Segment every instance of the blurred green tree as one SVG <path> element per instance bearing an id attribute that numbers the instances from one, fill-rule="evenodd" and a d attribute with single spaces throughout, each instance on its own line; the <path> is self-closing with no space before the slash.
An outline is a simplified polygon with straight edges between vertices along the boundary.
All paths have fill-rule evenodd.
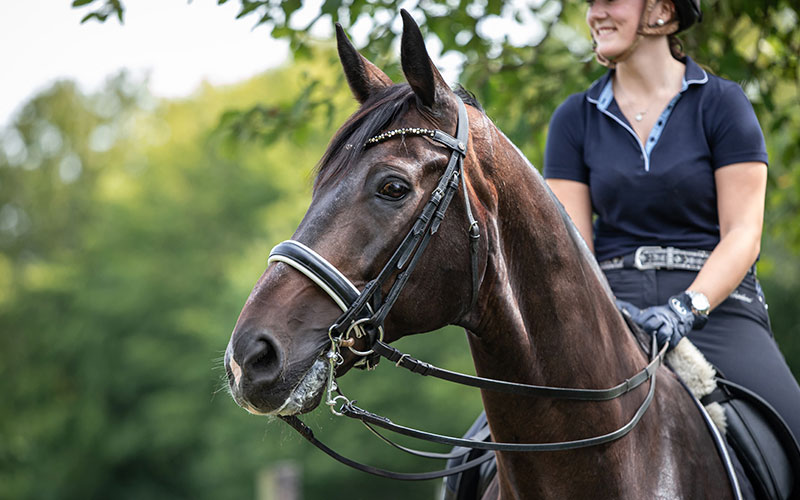
<path id="1" fill-rule="evenodd" d="M 226 435 L 228 425 L 215 429 L 230 412 L 228 405 L 213 404 L 221 373 L 212 369 L 221 349 L 219 331 L 226 331 L 238 304 L 230 295 L 232 256 L 247 252 L 239 243 L 263 235 L 261 218 L 274 202 L 287 204 L 305 188 L 303 175 L 293 170 L 277 173 L 254 159 L 214 156 L 202 147 L 204 136 L 221 111 L 219 96 L 208 90 L 204 102 L 154 103 L 141 85 L 121 74 L 97 95 L 86 96 L 66 81 L 30 101 L 12 128 L 4 131 L 0 159 L 1 208 L 3 217 L 0 260 L 8 271 L 0 308 L 2 388 L 8 399 L 0 411 L 0 498 L 185 498 L 227 492 L 236 497 L 248 496 L 249 482 L 220 476 L 236 473 L 237 454 L 260 453 L 257 449 L 237 453 L 215 443 Z M 271 174 L 287 179 L 284 185 L 267 181 Z M 277 210 L 291 217 L 291 206 Z M 226 106 L 237 101 L 227 96 Z M 204 474 L 203 468 L 220 473 Z"/>

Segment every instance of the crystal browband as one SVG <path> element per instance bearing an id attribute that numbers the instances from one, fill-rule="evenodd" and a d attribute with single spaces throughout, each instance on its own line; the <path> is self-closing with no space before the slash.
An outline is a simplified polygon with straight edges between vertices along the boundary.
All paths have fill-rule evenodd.
<path id="1" fill-rule="evenodd" d="M 435 134 L 435 130 L 420 128 L 400 128 L 381 133 L 369 139 L 365 143 L 365 147 L 369 145 L 375 144 L 391 138 L 398 135 L 426 135 L 433 138 Z"/>

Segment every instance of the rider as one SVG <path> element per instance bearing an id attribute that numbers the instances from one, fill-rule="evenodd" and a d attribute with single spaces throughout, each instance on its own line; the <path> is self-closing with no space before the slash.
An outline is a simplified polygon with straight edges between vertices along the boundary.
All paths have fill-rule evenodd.
<path id="1" fill-rule="evenodd" d="M 586 91 L 569 97 L 555 112 L 551 120 L 544 160 L 544 175 L 597 258 L 617 299 L 636 305 L 630 309 L 637 324 L 674 346 L 681 337 L 691 334 L 691 340 L 725 377 L 758 393 L 780 413 L 796 437 L 800 437 L 800 388 L 781 354 L 771 332 L 767 306 L 755 272 L 762 231 L 768 160 L 762 132 L 749 100 L 737 84 L 709 73 L 684 54 L 675 34 L 701 19 L 699 0 L 590 0 L 586 19 L 592 34 L 596 59 L 610 70 Z"/>

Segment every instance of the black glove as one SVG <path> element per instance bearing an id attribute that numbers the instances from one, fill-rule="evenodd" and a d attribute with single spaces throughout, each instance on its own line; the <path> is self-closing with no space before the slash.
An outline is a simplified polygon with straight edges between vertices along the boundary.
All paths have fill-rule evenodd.
<path id="1" fill-rule="evenodd" d="M 659 346 L 663 346 L 665 342 L 669 342 L 670 350 L 676 346 L 680 339 L 687 335 L 692 329 L 701 328 L 705 322 L 699 320 L 692 311 L 690 297 L 685 293 L 681 293 L 670 298 L 666 305 L 654 306 L 641 310 L 628 302 L 617 300 L 617 304 L 621 311 L 626 314 L 648 334 L 655 335 Z"/>

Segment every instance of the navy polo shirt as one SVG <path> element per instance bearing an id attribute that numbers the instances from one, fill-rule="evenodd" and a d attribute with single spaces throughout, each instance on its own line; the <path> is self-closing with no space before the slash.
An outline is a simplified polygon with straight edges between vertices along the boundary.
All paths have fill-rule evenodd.
<path id="1" fill-rule="evenodd" d="M 643 145 L 615 101 L 612 86 L 613 69 L 584 92 L 572 95 L 558 107 L 551 119 L 545 151 L 544 177 L 581 181 L 589 186 L 593 211 L 596 215 L 594 226 L 594 249 L 599 261 L 632 253 L 637 247 L 653 245 L 695 249 L 713 250 L 720 240 L 714 170 L 731 164 L 754 161 L 768 163 L 763 135 L 751 104 L 738 84 L 709 74 L 687 57 L 683 61 L 686 66 L 682 88 L 662 112 Z"/>

